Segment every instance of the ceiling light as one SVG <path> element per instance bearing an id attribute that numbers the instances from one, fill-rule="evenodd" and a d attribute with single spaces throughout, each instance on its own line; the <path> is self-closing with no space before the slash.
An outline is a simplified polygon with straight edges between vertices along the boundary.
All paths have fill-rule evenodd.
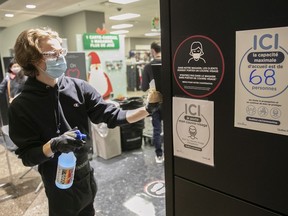
<path id="1" fill-rule="evenodd" d="M 162 35 L 158 32 L 153 32 L 149 33 L 145 33 L 145 36 L 158 36 Z"/>
<path id="2" fill-rule="evenodd" d="M 127 4 L 139 1 L 140 0 L 109 0 L 109 2 L 114 3 L 123 4 Z"/>
<path id="3" fill-rule="evenodd" d="M 8 13 L 4 15 L 6 16 L 4 17 L 9 17 L 10 18 L 14 17 L 14 14 Z"/>
<path id="4" fill-rule="evenodd" d="M 110 28 L 115 29 L 121 29 L 133 27 L 133 24 L 120 24 L 118 25 L 114 25 Z"/>
<path id="5" fill-rule="evenodd" d="M 113 31 L 109 33 L 111 34 L 124 34 L 130 32 L 127 30 L 117 30 L 119 31 Z"/>
<path id="6" fill-rule="evenodd" d="M 127 13 L 126 14 L 116 15 L 118 16 L 113 16 L 109 17 L 109 19 L 114 20 L 123 20 L 139 17 L 140 15 L 141 14 Z"/>
<path id="7" fill-rule="evenodd" d="M 31 9 L 35 9 L 36 7 L 36 5 L 28 4 L 27 3 L 26 8 Z"/>

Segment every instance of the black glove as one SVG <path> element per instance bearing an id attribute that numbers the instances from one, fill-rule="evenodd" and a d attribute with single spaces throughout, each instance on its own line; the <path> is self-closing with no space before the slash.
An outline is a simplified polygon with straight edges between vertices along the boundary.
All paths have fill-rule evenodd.
<path id="1" fill-rule="evenodd" d="M 56 137 L 51 139 L 50 146 L 53 153 L 57 152 L 58 151 L 64 153 L 73 152 L 77 149 L 82 148 L 85 143 L 85 141 L 77 139 L 65 134 L 60 135 L 62 136 Z"/>
<path id="2" fill-rule="evenodd" d="M 153 88 L 150 88 L 148 92 L 147 100 L 145 108 L 147 112 L 151 115 L 152 114 L 160 108 L 160 104 L 162 103 L 162 94 L 160 92 Z"/>
<path id="3" fill-rule="evenodd" d="M 147 103 L 145 107 L 146 111 L 151 115 L 152 114 L 158 110 L 159 110 L 160 106 L 160 103 L 158 102 L 156 103 Z"/>

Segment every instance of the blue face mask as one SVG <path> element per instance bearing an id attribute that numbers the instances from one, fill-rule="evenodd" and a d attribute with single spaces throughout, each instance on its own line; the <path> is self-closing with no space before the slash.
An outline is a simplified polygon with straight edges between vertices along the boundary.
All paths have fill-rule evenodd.
<path id="1" fill-rule="evenodd" d="M 60 77 L 63 73 L 64 74 L 67 68 L 67 65 L 65 57 L 60 55 L 57 59 L 48 59 L 44 62 L 46 62 L 46 72 L 50 77 L 55 78 L 55 79 Z"/>

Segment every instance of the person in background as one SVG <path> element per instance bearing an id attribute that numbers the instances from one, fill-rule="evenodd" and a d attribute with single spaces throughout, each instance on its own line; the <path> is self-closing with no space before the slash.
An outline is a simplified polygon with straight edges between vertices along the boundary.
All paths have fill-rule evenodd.
<path id="1" fill-rule="evenodd" d="M 153 59 L 150 63 L 146 64 L 142 73 L 142 83 L 141 85 L 142 91 L 147 91 L 150 87 L 154 87 L 155 89 L 155 83 L 152 70 L 152 64 L 157 64 L 161 63 L 161 46 L 159 42 L 153 42 L 151 45 L 151 55 Z M 153 136 L 152 141 L 155 148 L 156 158 L 155 156 L 156 162 L 157 163 L 163 163 L 164 161 L 164 157 L 162 147 L 162 140 L 161 136 L 162 130 L 162 126 L 161 122 L 162 120 L 161 113 L 161 109 L 159 109 L 153 113 L 152 116 Z"/>
<path id="2" fill-rule="evenodd" d="M 103 122 L 110 128 L 139 121 L 158 109 L 161 101 L 161 93 L 152 90 L 148 95 L 146 106 L 132 110 L 123 110 L 110 103 L 105 102 L 97 90 L 83 80 L 64 76 L 67 67 L 65 56 L 67 51 L 61 47 L 62 41 L 57 32 L 48 28 L 26 29 L 18 36 L 14 47 L 16 60 L 23 69 L 28 78 L 21 93 L 10 106 L 8 114 L 9 118 L 9 134 L 12 140 L 18 147 L 15 153 L 19 156 L 25 166 L 33 166 L 38 165 L 38 169 L 45 187 L 45 191 L 48 198 L 49 216 L 91 216 L 95 214 L 93 203 L 97 190 L 96 182 L 88 158 L 88 149 L 84 141 L 73 138 L 64 133 L 76 127 L 83 133 L 89 135 L 89 127 L 90 121 L 96 124 Z M 73 151 L 77 159 L 73 185 L 67 189 L 59 189 L 55 184 L 58 157 L 63 152 L 67 153 Z"/>
<path id="3" fill-rule="evenodd" d="M 23 70 L 15 60 L 14 57 L 10 62 L 8 68 L 8 72 L 7 76 L 3 79 L 0 85 L 0 94 L 7 94 L 7 98 L 10 104 L 12 102 L 15 97 L 19 95 L 23 88 L 25 82 L 27 78 L 24 74 Z"/>

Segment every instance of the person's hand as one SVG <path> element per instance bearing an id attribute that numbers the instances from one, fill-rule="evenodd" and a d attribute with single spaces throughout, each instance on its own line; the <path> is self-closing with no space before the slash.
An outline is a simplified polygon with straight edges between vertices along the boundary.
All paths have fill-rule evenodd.
<path id="1" fill-rule="evenodd" d="M 148 91 L 147 102 L 150 103 L 162 103 L 162 94 L 154 88 L 150 88 Z"/>
<path id="2" fill-rule="evenodd" d="M 146 111 L 150 114 L 152 114 L 160 108 L 160 104 L 162 103 L 162 94 L 158 91 L 155 90 L 157 89 L 149 89 L 147 98 L 147 102 L 145 107 Z"/>
<path id="3" fill-rule="evenodd" d="M 57 152 L 58 151 L 63 153 L 74 152 L 75 150 L 80 148 L 84 146 L 85 142 L 85 141 L 79 139 L 75 139 L 75 138 L 67 134 L 66 134 L 67 132 L 65 133 L 58 137 L 52 138 L 50 142 L 50 146 L 53 153 Z M 70 132 L 74 130 L 69 131 Z"/>

